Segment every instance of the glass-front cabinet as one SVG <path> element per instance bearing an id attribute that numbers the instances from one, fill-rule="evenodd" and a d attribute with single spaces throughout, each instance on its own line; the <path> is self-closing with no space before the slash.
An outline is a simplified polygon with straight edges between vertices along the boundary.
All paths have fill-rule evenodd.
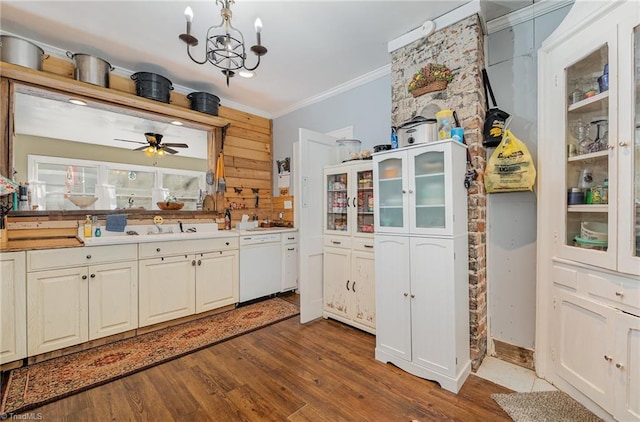
<path id="1" fill-rule="evenodd" d="M 560 221 L 564 222 L 558 229 L 557 253 L 560 257 L 584 263 L 635 274 L 640 273 L 640 191 L 639 86 L 640 58 L 638 42 L 638 28 L 612 21 L 611 25 L 626 33 L 622 37 L 614 31 L 590 31 L 588 36 L 591 49 L 577 48 L 570 53 L 553 58 L 564 68 L 557 73 L 563 76 L 555 83 L 564 90 L 562 116 L 564 145 L 562 157 L 564 171 L 562 197 L 556 198 L 564 205 Z M 633 50 L 633 58 L 620 53 Z M 580 38 L 578 42 L 585 44 L 587 40 Z"/>
<path id="2" fill-rule="evenodd" d="M 464 178 L 464 145 L 451 140 L 437 142 L 382 152 L 374 155 L 374 181 L 377 192 L 374 196 L 378 213 L 375 217 L 376 232 L 387 233 L 411 233 L 433 235 L 453 235 L 457 195 L 454 191 L 460 187 L 453 184 L 457 182 L 463 183 L 464 179 L 456 180 L 456 175 L 461 173 Z M 453 155 L 463 154 L 463 160 L 456 160 Z M 463 188 L 462 194 L 467 195 Z"/>
<path id="3" fill-rule="evenodd" d="M 339 234 L 352 235 L 373 234 L 374 228 L 373 170 L 371 161 L 355 161 L 324 168 L 325 192 L 324 202 L 325 206 L 324 219 L 324 232 L 328 234 Z"/>

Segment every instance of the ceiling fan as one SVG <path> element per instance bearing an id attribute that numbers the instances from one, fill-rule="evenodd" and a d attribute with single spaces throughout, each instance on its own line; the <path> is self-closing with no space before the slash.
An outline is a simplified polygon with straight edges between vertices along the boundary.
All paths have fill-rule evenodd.
<path id="1" fill-rule="evenodd" d="M 142 144 L 145 146 L 135 148 L 134 151 L 144 151 L 145 155 L 152 156 L 156 154 L 161 156 L 167 153 L 172 154 L 178 153 L 178 151 L 172 148 L 188 148 L 188 145 L 184 143 L 162 143 L 163 134 L 148 132 L 144 134 L 146 142 L 121 139 L 116 138 L 113 140 Z"/>

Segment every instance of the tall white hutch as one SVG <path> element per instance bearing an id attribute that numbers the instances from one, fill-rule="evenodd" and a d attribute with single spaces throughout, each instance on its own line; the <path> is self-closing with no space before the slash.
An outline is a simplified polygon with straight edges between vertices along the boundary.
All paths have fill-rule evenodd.
<path id="1" fill-rule="evenodd" d="M 622 421 L 640 420 L 640 1 L 602 1 L 576 0 L 573 8 L 558 28 L 543 44 L 538 54 L 539 70 L 538 132 L 539 178 L 536 369 L 539 374 L 601 416 Z"/>

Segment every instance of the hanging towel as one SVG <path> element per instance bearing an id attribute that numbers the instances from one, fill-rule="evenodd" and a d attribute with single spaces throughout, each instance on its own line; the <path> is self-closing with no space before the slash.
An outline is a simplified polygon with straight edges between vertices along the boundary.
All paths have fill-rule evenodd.
<path id="1" fill-rule="evenodd" d="M 106 230 L 109 231 L 120 232 L 124 232 L 127 224 L 127 214 L 118 214 L 114 215 L 106 215 Z"/>

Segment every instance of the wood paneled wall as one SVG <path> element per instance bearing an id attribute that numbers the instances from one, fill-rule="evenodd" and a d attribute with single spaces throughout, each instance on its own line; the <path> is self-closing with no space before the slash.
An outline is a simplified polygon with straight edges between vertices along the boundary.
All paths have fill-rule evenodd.
<path id="1" fill-rule="evenodd" d="M 222 104 L 219 108 L 219 117 L 229 120 L 232 124 L 227 131 L 223 149 L 227 189 L 225 195 L 224 207 L 217 206 L 220 211 L 227 207 L 232 207 L 232 222 L 239 221 L 242 214 L 257 215 L 260 219 L 275 218 L 273 206 L 272 120 L 227 107 Z M 74 65 L 72 61 L 53 57 L 43 60 L 43 71 L 71 78 L 74 77 Z M 135 95 L 135 82 L 127 77 L 110 74 L 110 89 Z M 190 103 L 185 95 L 172 91 L 169 103 L 190 109 Z M 252 189 L 257 189 L 258 201 L 258 208 L 255 207 L 256 199 Z M 214 153 L 217 155 L 222 145 L 216 145 Z"/>

